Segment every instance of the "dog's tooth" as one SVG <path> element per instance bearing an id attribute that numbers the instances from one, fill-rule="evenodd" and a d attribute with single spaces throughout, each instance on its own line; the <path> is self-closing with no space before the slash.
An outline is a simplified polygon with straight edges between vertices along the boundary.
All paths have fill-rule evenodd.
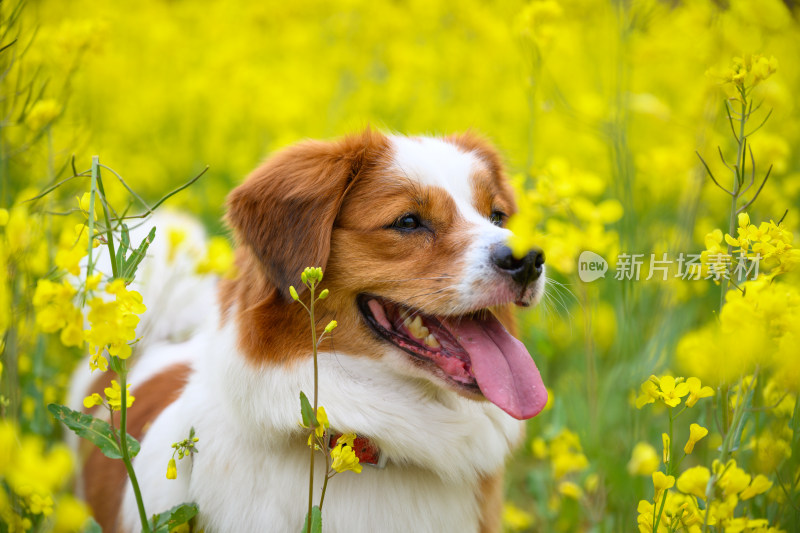
<path id="1" fill-rule="evenodd" d="M 424 341 L 425 345 L 426 345 L 432 348 L 439 348 L 440 346 L 439 342 L 437 340 L 434 336 L 433 334 L 429 334 L 425 337 Z"/>
<path id="2" fill-rule="evenodd" d="M 423 326 L 422 321 L 420 315 L 416 315 L 413 320 L 412 324 L 415 329 L 418 329 Z"/>
<path id="3" fill-rule="evenodd" d="M 421 338 L 426 338 L 429 334 L 430 333 L 428 328 L 424 326 L 421 326 L 417 331 L 415 334 L 418 338 L 423 339 Z"/>
<path id="4" fill-rule="evenodd" d="M 412 320 L 410 317 L 405 317 L 403 323 L 404 326 L 408 329 L 410 329 L 413 321 Z"/>

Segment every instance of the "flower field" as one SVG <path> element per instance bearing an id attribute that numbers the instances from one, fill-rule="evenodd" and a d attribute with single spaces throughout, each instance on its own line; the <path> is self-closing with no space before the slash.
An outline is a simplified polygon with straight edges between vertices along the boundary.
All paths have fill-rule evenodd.
<path id="1" fill-rule="evenodd" d="M 504 157 L 521 212 L 509 221 L 519 251 L 537 245 L 546 251 L 548 286 L 542 305 L 519 313 L 520 334 L 537 362 L 551 399 L 545 411 L 530 421 L 524 443 L 507 465 L 504 531 L 625 532 L 800 532 L 800 240 L 800 7 L 792 0 L 621 0 L 256 2 L 209 0 L 120 0 L 116 2 L 33 0 L 0 2 L 0 480 L 0 531 L 94 531 L 87 506 L 72 492 L 76 463 L 63 441 L 66 432 L 47 405 L 65 403 L 70 375 L 85 354 L 92 353 L 92 369 L 116 371 L 122 380 L 86 402 L 115 410 L 136 409 L 124 378 L 139 316 L 148 304 L 122 280 L 136 271 L 138 242 L 115 250 L 121 256 L 108 280 L 93 271 L 92 255 L 106 248 L 109 213 L 138 214 L 157 203 L 198 216 L 215 237 L 196 255 L 198 272 L 227 275 L 232 261 L 228 233 L 221 221 L 226 193 L 269 153 L 305 138 L 332 138 L 367 127 L 410 134 L 443 134 L 472 130 L 492 141 Z M 156 234 L 175 250 L 186 235 L 173 231 Z M 175 447 L 180 459 L 193 453 L 192 438 Z M 163 469 L 175 475 L 175 458 Z M 195 183 L 176 191 L 209 167 Z"/>

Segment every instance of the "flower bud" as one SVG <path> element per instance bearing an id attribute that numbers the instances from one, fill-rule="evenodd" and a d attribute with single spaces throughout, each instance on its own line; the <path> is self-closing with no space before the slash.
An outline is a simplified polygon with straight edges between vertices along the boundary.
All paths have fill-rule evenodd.
<path id="1" fill-rule="evenodd" d="M 168 470 L 167 468 L 166 478 L 169 479 L 176 479 L 177 477 L 177 473 L 176 462 L 174 458 L 171 458 L 168 464 Z"/>
<path id="2" fill-rule="evenodd" d="M 318 299 L 323 299 L 327 298 L 329 294 L 329 290 L 328 289 L 324 289 L 319 295 Z"/>
<path id="3" fill-rule="evenodd" d="M 337 320 L 333 320 L 328 323 L 324 330 L 325 333 L 329 333 L 338 326 Z"/>
<path id="4" fill-rule="evenodd" d="M 297 301 L 299 298 L 298 294 L 296 290 L 293 286 L 290 286 L 289 289 L 290 294 L 293 300 Z"/>

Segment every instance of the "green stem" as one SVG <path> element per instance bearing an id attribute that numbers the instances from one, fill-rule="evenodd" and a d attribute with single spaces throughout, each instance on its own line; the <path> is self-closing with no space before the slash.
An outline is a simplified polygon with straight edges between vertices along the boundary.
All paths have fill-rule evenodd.
<path id="1" fill-rule="evenodd" d="M 150 529 L 139 485 L 132 464 L 128 448 L 127 437 L 127 385 L 126 381 L 127 377 L 127 371 L 124 360 L 120 360 L 121 370 L 119 373 L 121 394 L 120 392 L 120 444 L 122 459 L 125 465 L 135 496 L 143 533 L 149 533 Z"/>
<path id="2" fill-rule="evenodd" d="M 309 283 L 310 297 L 309 313 L 312 337 L 312 348 L 314 371 L 314 384 L 313 403 L 314 417 L 316 418 L 318 410 L 318 378 L 317 347 L 316 330 L 314 310 L 315 308 L 315 283 Z M 309 492 L 307 520 L 307 533 L 311 533 L 311 521 L 313 502 L 314 466 L 315 455 L 313 443 L 310 452 Z M 316 427 L 312 427 L 312 431 L 315 431 Z M 327 483 L 327 474 L 325 482 Z"/>
<path id="3" fill-rule="evenodd" d="M 747 104 L 745 91 L 741 91 L 741 104 L 740 129 L 738 141 L 736 163 L 733 168 L 733 182 L 729 222 L 729 234 L 733 237 L 737 226 L 737 204 L 740 194 L 740 180 L 744 178 L 740 174 L 743 168 L 743 161 L 746 156 L 744 152 L 744 148 L 746 140 L 745 131 Z M 729 283 L 727 277 L 724 276 L 720 283 L 721 288 L 720 301 L 720 313 L 724 304 Z M 727 255 L 730 256 L 732 252 L 732 244 L 727 244 Z"/>
<path id="4" fill-rule="evenodd" d="M 106 229 L 106 234 L 107 246 L 109 253 L 113 277 L 117 278 L 119 274 L 117 267 L 115 250 L 112 227 L 109 219 L 108 212 L 109 211 L 103 186 L 99 166 L 97 172 L 97 188 L 100 193 L 103 206 L 103 212 Z"/>
<path id="5" fill-rule="evenodd" d="M 653 529 L 653 533 L 657 533 L 658 525 L 659 525 L 661 516 L 666 502 L 668 489 L 665 488 L 663 496 L 661 502 L 661 504 L 654 519 Z M 657 501 L 655 501 L 654 510 L 655 512 L 655 505 L 659 505 Z"/>
<path id="6" fill-rule="evenodd" d="M 325 479 L 323 485 L 319 508 L 320 506 L 320 513 L 321 511 L 323 506 L 326 493 L 326 491 L 329 479 L 333 477 L 326 474 Z"/>
<path id="7" fill-rule="evenodd" d="M 667 448 L 667 456 L 668 460 L 665 463 L 666 475 L 669 476 L 671 475 L 673 461 L 672 460 L 673 423 L 673 408 L 669 406 L 669 442 Z M 664 493 L 658 513 L 654 518 L 653 533 L 656 533 L 667 497 L 667 493 L 669 489 L 665 488 Z M 655 508 L 658 504 L 658 502 L 654 500 L 654 512 Z"/>
<path id="8" fill-rule="evenodd" d="M 91 171 L 90 192 L 88 222 L 88 246 L 87 271 L 86 276 L 87 280 L 92 275 L 94 266 L 93 259 L 94 227 L 95 193 L 97 189 L 97 179 L 99 171 L 99 156 L 93 156 L 92 159 Z"/>

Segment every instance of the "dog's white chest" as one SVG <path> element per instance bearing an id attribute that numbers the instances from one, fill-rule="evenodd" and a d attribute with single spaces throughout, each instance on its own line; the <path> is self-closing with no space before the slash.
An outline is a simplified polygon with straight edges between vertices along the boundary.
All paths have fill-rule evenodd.
<path id="1" fill-rule="evenodd" d="M 419 532 L 477 532 L 479 519 L 474 487 L 445 483 L 431 473 L 388 464 L 382 471 L 366 466 L 361 474 L 346 472 L 336 475 L 329 483 L 323 509 L 323 529 L 326 533 Z M 293 452 L 266 456 L 259 462 L 230 461 L 221 469 L 219 463 L 203 464 L 201 460 L 195 462 L 194 471 L 203 470 L 201 478 L 219 480 L 214 487 L 191 484 L 191 496 L 199 504 L 207 531 L 261 531 L 300 532 L 307 509 L 308 484 L 308 454 Z M 315 503 L 319 502 L 324 470 L 318 467 L 315 486 Z M 322 458 L 318 456 L 317 467 Z"/>

